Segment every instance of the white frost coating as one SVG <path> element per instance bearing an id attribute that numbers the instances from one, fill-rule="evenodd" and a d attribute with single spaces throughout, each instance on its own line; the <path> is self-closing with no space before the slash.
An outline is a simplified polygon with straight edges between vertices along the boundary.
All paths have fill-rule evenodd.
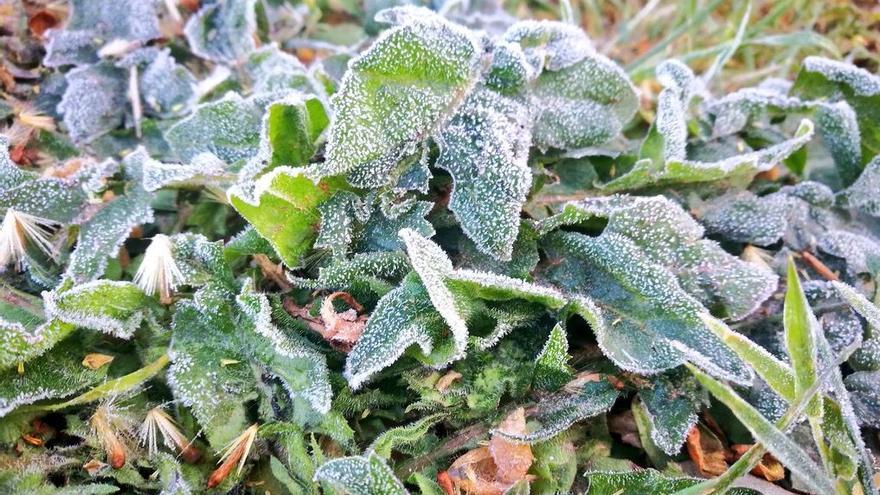
<path id="1" fill-rule="evenodd" d="M 488 90 L 476 90 L 468 99 L 436 138 L 440 151 L 436 166 L 450 172 L 454 181 L 449 207 L 459 221 L 462 229 L 482 253 L 505 260 L 510 260 L 513 246 L 519 231 L 520 213 L 533 179 L 528 164 L 528 152 L 531 142 L 527 109 L 515 101 Z"/>
<path id="2" fill-rule="evenodd" d="M 567 300 L 563 293 L 551 287 L 542 286 L 526 282 L 520 279 L 494 273 L 477 271 L 466 269 L 458 269 L 448 275 L 448 280 L 463 281 L 485 288 L 502 290 L 510 294 L 510 299 L 522 299 L 541 303 L 551 308 L 558 308 L 563 306 Z"/>
<path id="3" fill-rule="evenodd" d="M 234 62 L 255 49 L 254 35 L 256 30 L 255 0 L 224 0 L 212 2 L 203 2 L 199 11 L 188 20 L 184 28 L 184 33 L 193 53 L 199 57 L 217 62 Z"/>
<path id="4" fill-rule="evenodd" d="M 841 282 L 833 281 L 831 283 L 841 296 L 844 299 L 852 306 L 854 310 L 867 320 L 868 324 L 878 330 L 880 330 L 880 309 L 856 290 L 850 286 Z"/>
<path id="5" fill-rule="evenodd" d="M 241 294 L 236 296 L 236 300 L 240 309 L 252 320 L 255 332 L 268 340 L 272 345 L 272 350 L 279 355 L 295 360 L 304 360 L 310 364 L 309 375 L 303 380 L 308 383 L 307 387 L 295 389 L 288 373 L 274 370 L 271 366 L 269 369 L 281 379 L 290 397 L 302 396 L 319 414 L 325 414 L 329 412 L 332 398 L 332 392 L 329 381 L 326 360 L 323 355 L 308 349 L 297 341 L 290 339 L 277 327 L 271 321 L 271 308 L 267 297 L 263 294 L 252 292 L 252 281 L 246 280 Z"/>
<path id="6" fill-rule="evenodd" d="M 880 94 L 880 77 L 850 63 L 836 61 L 821 57 L 811 56 L 804 59 L 803 64 L 803 69 L 809 72 L 815 72 L 820 74 L 829 80 L 838 83 L 844 84 L 852 88 L 855 93 L 861 96 L 872 96 Z"/>
<path id="7" fill-rule="evenodd" d="M 873 266 L 880 266 L 880 242 L 870 236 L 868 232 L 862 235 L 840 230 L 830 230 L 821 237 L 817 247 L 822 251 L 831 255 L 845 260 L 847 273 L 854 277 L 860 274 L 871 274 Z"/>
<path id="8" fill-rule="evenodd" d="M 231 187 L 227 191 L 227 199 L 237 198 L 253 206 L 260 207 L 260 198 L 265 194 L 271 194 L 286 199 L 280 193 L 273 188 L 273 183 L 278 176 L 285 175 L 292 177 L 303 177 L 308 179 L 317 185 L 321 178 L 319 164 L 306 167 L 299 167 L 295 168 L 287 166 L 276 167 L 269 172 L 259 177 L 256 181 L 250 182 L 241 182 Z"/>
<path id="9" fill-rule="evenodd" d="M 535 111 L 533 133 L 534 145 L 542 149 L 552 148 L 569 149 L 599 145 L 615 137 L 636 112 L 639 106 L 637 90 L 621 67 L 599 53 L 587 57 L 573 65 L 558 71 L 545 71 L 537 78 L 529 95 L 529 104 Z"/>
<path id="10" fill-rule="evenodd" d="M 877 156 L 866 166 L 857 180 L 847 188 L 838 194 L 838 200 L 844 205 L 851 208 L 855 208 L 869 215 L 876 217 L 880 217 L 880 156 Z"/>
<path id="11" fill-rule="evenodd" d="M 151 192 L 155 191 L 164 187 L 186 185 L 194 183 L 203 184 L 215 182 L 227 174 L 227 165 L 215 155 L 209 152 L 196 154 L 189 164 L 170 164 L 151 159 L 144 163 L 144 189 Z"/>
<path id="12" fill-rule="evenodd" d="M 701 107 L 702 113 L 714 117 L 712 137 L 715 138 L 734 134 L 745 128 L 749 121 L 756 118 L 768 108 L 774 108 L 783 111 L 799 111 L 804 109 L 809 105 L 799 98 L 786 96 L 786 93 L 780 93 L 775 89 L 757 87 L 753 88 L 743 88 L 720 98 L 707 101 Z"/>
<path id="13" fill-rule="evenodd" d="M 595 49 L 583 30 L 574 25 L 562 22 L 546 20 L 524 20 L 513 25 L 504 33 L 504 40 L 521 46 L 529 65 L 535 74 L 539 73 L 545 68 L 552 71 L 557 71 L 573 65 L 588 56 L 595 55 Z"/>
<path id="14" fill-rule="evenodd" d="M 356 456 L 339 458 L 330 460 L 321 465 L 315 472 L 313 481 L 329 483 L 343 490 L 350 495 L 408 495 L 408 492 L 382 458 L 371 451 L 367 456 Z"/>
<path id="15" fill-rule="evenodd" d="M 432 305 L 442 316 L 451 331 L 454 344 L 454 353 L 450 361 L 463 358 L 466 350 L 468 335 L 467 325 L 456 309 L 455 302 L 453 295 L 445 283 L 445 278 L 449 276 L 453 270 L 452 263 L 444 251 L 436 244 L 410 229 L 402 229 L 399 234 L 406 246 L 406 250 L 414 269 L 419 276 L 429 295 Z"/>
<path id="16" fill-rule="evenodd" d="M 476 82 L 482 48 L 479 40 L 467 29 L 449 22 L 426 9 L 402 7 L 387 11 L 382 15 L 399 17 L 408 23 L 384 31 L 369 49 L 351 61 L 337 92 L 331 99 L 335 115 L 329 131 L 324 170 L 326 175 L 349 174 L 349 181 L 356 186 L 375 187 L 387 183 L 390 170 L 413 145 L 429 136 L 442 121 L 460 104 Z"/>
<path id="17" fill-rule="evenodd" d="M 78 142 L 85 142 L 119 127 L 123 122 L 126 106 L 127 72 L 102 62 L 101 64 L 81 67 L 70 70 L 66 75 L 67 87 L 56 110 L 63 115 L 63 121 L 70 133 L 71 139 Z"/>
<path id="18" fill-rule="evenodd" d="M 91 312 L 81 310 L 85 304 L 70 303 L 69 299 L 88 298 L 90 292 L 95 291 L 105 292 L 109 290 L 130 293 L 135 290 L 140 295 L 140 289 L 129 281 L 97 280 L 75 286 L 60 293 L 53 291 L 46 291 L 42 293 L 45 313 L 49 319 L 56 318 L 61 321 L 77 326 L 109 334 L 122 339 L 130 339 L 139 327 L 145 316 L 144 311 L 140 308 L 133 311 L 129 308 L 116 306 L 112 300 L 94 300 L 88 301 L 95 311 Z M 111 313 L 121 311 L 127 313 L 121 318 Z"/>
<path id="19" fill-rule="evenodd" d="M 258 149 L 260 124 L 262 117 L 262 110 L 256 102 L 251 99 L 244 99 L 236 93 L 228 92 L 219 100 L 199 105 L 190 115 L 171 126 L 165 133 L 165 137 L 174 152 L 181 161 L 190 162 L 200 153 L 210 152 L 228 163 L 250 158 Z"/>

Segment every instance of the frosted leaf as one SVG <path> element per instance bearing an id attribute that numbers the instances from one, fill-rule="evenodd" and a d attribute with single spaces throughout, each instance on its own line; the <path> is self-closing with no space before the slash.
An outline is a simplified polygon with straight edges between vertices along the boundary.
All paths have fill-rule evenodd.
<path id="1" fill-rule="evenodd" d="M 183 278 L 181 284 L 197 287 L 201 287 L 213 283 L 221 283 L 231 287 L 234 283 L 234 278 L 225 256 L 225 251 L 220 242 L 209 241 L 204 235 L 188 234 L 176 234 L 172 238 L 174 260 Z"/>
<path id="2" fill-rule="evenodd" d="M 674 273 L 682 289 L 708 307 L 721 304 L 732 319 L 741 319 L 755 310 L 776 288 L 777 276 L 757 265 L 742 261 L 728 254 L 716 242 L 703 239 L 703 229 L 687 212 L 674 202 L 661 196 L 647 197 L 612 196 L 571 203 L 567 207 L 589 217 L 608 218 L 608 224 L 604 233 L 620 234 L 633 241 L 651 262 L 669 269 Z"/>
<path id="3" fill-rule="evenodd" d="M 545 69 L 552 71 L 557 71 L 571 66 L 589 56 L 596 54 L 592 44 L 583 31 L 575 25 L 556 21 L 542 20 L 525 20 L 512 25 L 504 34 L 504 41 L 518 44 L 521 48 L 529 65 L 536 74 Z"/>
<path id="4" fill-rule="evenodd" d="M 589 490 L 583 495 L 640 495 L 644 494 L 659 495 L 673 495 L 706 480 L 702 479 L 685 477 L 668 477 L 652 469 L 643 469 L 630 472 L 589 472 L 585 474 L 589 481 Z M 737 487 L 733 487 L 726 491 L 726 495 L 761 495 L 758 491 L 752 489 Z"/>
<path id="5" fill-rule="evenodd" d="M 876 217 L 880 217 L 880 197 L 878 197 L 878 191 L 880 191 L 880 156 L 876 156 L 864 169 L 858 179 L 847 188 L 840 192 L 837 197 L 839 203 L 847 207 L 857 209 L 869 215 Z"/>
<path id="6" fill-rule="evenodd" d="M 655 444 L 672 457 L 678 454 L 690 429 L 695 425 L 698 419 L 697 414 L 701 406 L 700 395 L 695 382 L 685 373 L 677 371 L 660 375 L 652 380 L 651 386 L 640 390 L 639 395 L 646 409 L 651 426 L 651 437 Z"/>
<path id="7" fill-rule="evenodd" d="M 660 64 L 657 69 L 657 78 L 664 86 L 658 97 L 658 103 L 655 119 L 639 152 L 640 159 L 649 159 L 657 163 L 663 163 L 668 161 L 685 159 L 688 133 L 686 122 L 689 102 L 693 94 L 696 79 L 690 68 L 676 60 L 669 60 Z"/>
<path id="8" fill-rule="evenodd" d="M 857 116 L 852 107 L 845 100 L 834 103 L 819 102 L 816 108 L 816 124 L 823 143 L 833 158 L 834 162 L 844 184 L 851 184 L 858 176 L 862 169 L 862 159 L 861 138 Z"/>
<path id="9" fill-rule="evenodd" d="M 556 324 L 535 361 L 535 368 L 533 380 L 534 387 L 544 390 L 554 391 L 570 381 L 573 376 L 573 370 L 568 362 L 571 358 L 568 352 L 568 343 L 566 331 L 560 324 Z"/>
<path id="10" fill-rule="evenodd" d="M 28 322 L 10 321 L 0 318 L 0 370 L 8 369 L 42 355 L 54 346 L 59 341 L 64 338 L 75 330 L 75 326 L 56 320 L 42 322 L 31 328 L 33 324 Z"/>
<path id="11" fill-rule="evenodd" d="M 187 113 L 196 100 L 196 80 L 194 75 L 185 67 L 176 63 L 169 48 L 161 49 L 149 47 L 140 50 L 129 55 L 121 61 L 119 65 L 129 64 L 143 67 L 139 70 L 138 87 L 141 99 L 145 103 L 144 108 L 145 114 L 159 116 L 165 118 L 177 116 Z"/>
<path id="12" fill-rule="evenodd" d="M 551 287 L 545 287 L 502 275 L 465 269 L 459 269 L 447 275 L 446 284 L 456 295 L 493 301 L 507 301 L 518 299 L 536 303 L 551 309 L 559 309 L 566 304 L 567 300 L 562 293 Z M 410 253 L 411 258 L 414 253 Z"/>
<path id="13" fill-rule="evenodd" d="M 402 229 L 399 234 L 406 247 L 406 251 L 414 270 L 418 275 L 429 296 L 431 303 L 447 324 L 453 340 L 453 352 L 448 361 L 459 359 L 464 356 L 468 335 L 467 325 L 456 308 L 454 297 L 452 293 L 445 283 L 445 278 L 451 274 L 453 269 L 451 262 L 446 254 L 438 245 L 409 229 Z"/>
<path id="14" fill-rule="evenodd" d="M 232 321 L 220 318 L 222 326 L 215 325 L 201 314 L 200 308 L 188 300 L 177 303 L 172 326 L 174 336 L 169 353 L 172 363 L 168 371 L 168 383 L 174 393 L 174 397 L 190 407 L 196 419 L 205 430 L 209 442 L 215 449 L 220 449 L 236 437 L 247 425 L 243 402 L 255 396 L 253 372 L 247 364 L 241 363 L 223 366 L 222 359 L 238 360 L 239 354 L 207 343 L 229 343 Z M 221 306 L 214 311 L 222 311 Z"/>
<path id="15" fill-rule="evenodd" d="M 874 371 L 866 372 L 856 372 L 846 377 L 845 381 L 846 387 L 851 396 L 856 417 L 860 425 L 871 428 L 875 428 L 880 427 L 880 372 Z"/>
<path id="16" fill-rule="evenodd" d="M 545 247 L 550 258 L 560 262 L 548 270 L 547 277 L 558 286 L 575 294 L 575 309 L 590 325 L 604 354 L 621 368 L 641 374 L 652 374 L 671 369 L 688 361 L 697 363 L 714 374 L 739 383 L 749 383 L 752 375 L 748 367 L 717 337 L 700 321 L 699 314 L 706 311 L 700 303 L 681 288 L 673 272 L 661 265 L 651 261 L 633 241 L 617 233 L 607 232 L 595 238 L 568 232 L 554 232 L 548 236 Z"/>
<path id="17" fill-rule="evenodd" d="M 435 204 L 428 201 L 404 201 L 399 205 L 395 205 L 393 211 L 388 211 L 384 208 L 374 208 L 369 217 L 365 223 L 354 247 L 356 252 L 375 251 L 392 251 L 404 248 L 397 233 L 402 229 L 406 228 L 414 231 L 424 237 L 432 237 L 435 233 L 434 226 L 425 218 Z"/>
<path id="18" fill-rule="evenodd" d="M 844 170 L 843 179 L 846 185 L 856 179 L 862 164 L 880 152 L 880 135 L 877 122 L 880 115 L 880 77 L 851 64 L 817 57 L 807 57 L 803 63 L 802 69 L 796 79 L 791 91 L 795 95 L 808 100 L 824 100 L 829 107 L 844 101 L 854 113 L 861 141 L 861 162 L 855 162 L 854 156 L 848 159 L 852 167 Z M 844 121 L 847 126 L 851 126 L 851 116 Z M 852 149 L 849 153 L 853 155 L 860 150 Z M 849 137 L 848 141 L 852 142 L 855 138 Z"/>
<path id="19" fill-rule="evenodd" d="M 804 59 L 802 68 L 804 72 L 822 76 L 827 81 L 846 87 L 858 96 L 874 96 L 880 94 L 880 77 L 850 63 L 836 61 L 820 57 L 812 56 Z M 803 84 L 799 80 L 796 85 Z M 809 88 L 812 92 L 817 89 Z"/>
<path id="20" fill-rule="evenodd" d="M 317 183 L 310 177 L 314 170 L 302 168 L 278 167 L 271 172 L 260 177 L 253 188 L 253 200 L 244 185 L 238 185 L 228 190 L 227 194 L 232 205 L 261 235 L 267 239 L 284 262 L 290 267 L 300 266 L 302 258 L 311 248 L 316 237 L 320 218 L 318 206 L 331 197 L 336 188 L 326 182 Z"/>
<path id="21" fill-rule="evenodd" d="M 128 103 L 126 92 L 128 85 L 127 72 L 107 63 L 101 63 L 94 65 L 81 67 L 70 70 L 66 75 L 67 87 L 57 108 L 58 112 L 63 115 L 63 122 L 69 132 L 71 139 L 78 142 L 85 142 L 117 128 L 123 123 Z"/>
<path id="22" fill-rule="evenodd" d="M 845 260 L 847 273 L 854 277 L 860 274 L 871 274 L 880 273 L 880 242 L 872 238 L 840 230 L 830 230 L 821 237 L 817 246 L 820 251 Z"/>
<path id="23" fill-rule="evenodd" d="M 409 272 L 411 268 L 406 256 L 399 252 L 376 252 L 372 253 L 357 253 L 349 260 L 334 260 L 330 265 L 320 268 L 318 279 L 304 279 L 288 275 L 289 279 L 295 286 L 312 289 L 323 289 L 339 291 L 370 291 L 381 296 L 390 291 L 393 287 L 390 281 L 400 279 Z"/>
<path id="24" fill-rule="evenodd" d="M 14 187 L 0 191 L 0 210 L 10 208 L 18 212 L 56 223 L 65 225 L 77 221 L 83 212 L 89 197 L 88 193 L 81 183 L 74 177 L 66 179 L 60 179 L 51 177 L 20 180 Z"/>
<path id="25" fill-rule="evenodd" d="M 777 242 L 785 233 L 787 228 L 786 201 L 777 201 L 768 197 L 760 198 L 747 191 L 724 194 L 714 199 L 700 207 L 703 211 L 701 222 L 710 234 L 719 234 L 729 241 L 748 243 L 760 246 L 768 246 Z"/>
<path id="26" fill-rule="evenodd" d="M 365 207 L 358 195 L 348 191 L 339 191 L 328 200 L 317 207 L 321 218 L 319 232 L 314 245 L 315 249 L 326 248 L 333 252 L 334 256 L 343 257 L 347 254 L 354 237 L 355 222 L 363 223 L 369 215 L 369 204 Z"/>
<path id="27" fill-rule="evenodd" d="M 509 95 L 515 94 L 521 90 L 527 82 L 535 78 L 537 74 L 530 65 L 519 44 L 502 41 L 497 41 L 492 47 L 492 61 L 488 73 L 485 77 L 485 85 L 489 88 L 502 94 Z"/>
<path id="28" fill-rule="evenodd" d="M 145 317 L 146 295 L 132 282 L 104 280 L 97 280 L 69 288 L 64 283 L 53 291 L 43 293 L 45 309 L 47 316 L 75 326 L 109 334 L 122 339 L 130 339 L 140 326 Z"/>
<path id="29" fill-rule="evenodd" d="M 790 156 L 808 143 L 813 138 L 814 128 L 812 121 L 804 119 L 800 124 L 793 137 L 763 149 L 744 153 L 740 153 L 712 162 L 684 159 L 658 163 L 648 159 L 640 160 L 626 173 L 604 184 L 601 188 L 608 192 L 639 189 L 647 187 L 659 187 L 678 184 L 713 182 L 724 180 L 736 184 L 748 184 L 757 173 L 769 170 Z"/>
<path id="30" fill-rule="evenodd" d="M 526 280 L 530 279 L 530 275 L 540 260 L 537 243 L 538 234 L 530 223 L 526 221 L 520 221 L 519 232 L 514 243 L 510 261 L 503 261 L 493 256 L 488 255 L 479 250 L 473 242 L 463 235 L 459 243 L 458 264 L 463 268 L 470 268 L 475 270 L 492 272 Z"/>
<path id="31" fill-rule="evenodd" d="M 192 114 L 176 123 L 165 132 L 165 137 L 174 153 L 182 162 L 189 162 L 200 153 L 211 152 L 225 162 L 230 163 L 249 158 L 257 152 L 259 146 L 261 121 L 263 110 L 254 100 L 244 100 L 236 93 L 229 92 L 219 101 L 203 104 L 197 107 Z"/>
<path id="32" fill-rule="evenodd" d="M 76 248 L 72 254 L 65 275 L 77 283 L 90 281 L 101 276 L 106 268 L 108 257 L 116 257 L 120 247 L 128 237 L 132 229 L 139 225 L 153 221 L 153 211 L 150 205 L 154 196 L 143 188 L 143 167 L 150 159 L 144 147 L 140 147 L 123 158 L 124 177 L 128 182 L 125 195 L 118 196 L 101 206 L 99 210 L 81 225 L 77 240 Z"/>
<path id="33" fill-rule="evenodd" d="M 338 458 L 330 460 L 321 465 L 315 472 L 314 481 L 328 483 L 351 495 L 408 495 L 408 492 L 383 460 L 374 453 L 370 453 L 366 456 L 357 456 Z"/>
<path id="34" fill-rule="evenodd" d="M 329 118 L 321 100 L 316 97 L 297 93 L 292 93 L 269 104 L 262 118 L 258 151 L 239 172 L 239 181 L 253 180 L 261 174 L 277 166 L 285 165 L 293 167 L 305 166 L 313 156 L 329 122 Z"/>
<path id="35" fill-rule="evenodd" d="M 601 55 L 596 54 L 587 57 L 575 64 L 558 71 L 545 71 L 538 77 L 530 94 L 529 105 L 535 109 L 533 133 L 534 144 L 540 148 L 580 148 L 602 144 L 619 134 L 623 126 L 632 118 L 639 106 L 639 102 L 635 88 L 622 69 L 613 62 Z"/>
<path id="36" fill-rule="evenodd" d="M 199 57 L 217 62 L 236 62 L 255 49 L 254 39 L 256 32 L 255 0 L 211 0 L 202 2 L 199 11 L 188 20 L 184 28 L 184 33 L 193 53 Z"/>
<path id="37" fill-rule="evenodd" d="M 712 136 L 717 138 L 737 133 L 745 129 L 748 125 L 758 121 L 763 122 L 769 119 L 767 113 L 801 112 L 806 111 L 809 105 L 799 98 L 787 96 L 787 90 L 783 93 L 771 88 L 760 87 L 742 88 L 720 98 L 710 100 L 702 104 L 702 112 L 708 116 L 713 125 Z"/>
<path id="38" fill-rule="evenodd" d="M 457 347 L 446 342 L 434 342 L 440 340 L 448 327 L 443 317 L 434 309 L 424 286 L 409 276 L 401 285 L 384 295 L 378 302 L 369 319 L 361 337 L 346 360 L 344 375 L 352 389 L 357 389 L 371 376 L 395 362 L 410 346 L 417 344 L 427 362 L 438 367 L 445 365 L 457 354 Z"/>
<path id="39" fill-rule="evenodd" d="M 20 406 L 41 400 L 65 397 L 101 380 L 107 373 L 107 366 L 93 370 L 80 364 L 84 355 L 89 352 L 87 339 L 70 338 L 60 343 L 41 357 L 25 365 L 24 374 L 20 374 L 13 368 L 0 372 L 0 417 L 5 416 Z"/>
<path id="40" fill-rule="evenodd" d="M 93 63 L 97 61 L 97 50 L 108 42 L 119 40 L 144 42 L 161 37 L 157 13 L 156 2 L 139 0 L 115 0 L 110 2 L 102 0 L 72 0 L 70 4 L 70 15 L 63 30 L 53 30 L 48 33 L 47 55 L 43 63 L 48 66 L 77 65 Z"/>
<path id="41" fill-rule="evenodd" d="M 259 93 L 283 92 L 294 90 L 306 93 L 319 94 L 318 85 L 308 73 L 308 69 L 294 56 L 283 51 L 274 42 L 261 47 L 250 53 L 243 68 L 247 73 L 253 84 L 252 92 Z"/>
<path id="42" fill-rule="evenodd" d="M 595 381 L 589 381 L 583 384 L 574 392 L 564 392 L 543 400 L 536 406 L 534 416 L 529 419 L 539 422 L 541 426 L 537 429 L 523 435 L 513 434 L 497 429 L 492 431 L 492 434 L 520 443 L 528 444 L 547 441 L 566 430 L 576 422 L 607 412 L 617 400 L 619 393 L 608 381 L 601 377 L 597 377 Z"/>
<path id="43" fill-rule="evenodd" d="M 302 399 L 319 414 L 327 414 L 330 409 L 332 394 L 325 357 L 319 352 L 288 336 L 271 321 L 271 308 L 266 295 L 254 292 L 250 282 L 247 282 L 236 299 L 240 309 L 249 320 L 258 338 L 251 337 L 245 341 L 250 345 L 249 353 L 271 373 L 281 380 L 291 400 Z"/>
<path id="44" fill-rule="evenodd" d="M 387 12 L 386 16 L 397 15 L 406 23 L 384 31 L 370 48 L 351 61 L 338 90 L 332 100 L 335 116 L 330 128 L 323 172 L 327 175 L 346 174 L 353 185 L 360 187 L 376 187 L 388 181 L 388 174 L 411 146 L 429 136 L 446 116 L 460 104 L 475 82 L 481 50 L 480 42 L 466 29 L 451 23 L 428 10 L 404 7 Z"/>
<path id="45" fill-rule="evenodd" d="M 165 187 L 186 187 L 210 185 L 215 185 L 219 186 L 223 179 L 230 180 L 233 176 L 228 170 L 227 164 L 210 152 L 196 154 L 188 164 L 175 164 L 163 163 L 156 160 L 150 159 L 145 162 L 143 172 L 144 176 L 143 185 L 145 190 L 152 192 Z"/>
<path id="46" fill-rule="evenodd" d="M 385 459 L 391 458 L 392 450 L 403 450 L 400 448 L 409 445 L 416 445 L 423 440 L 428 431 L 443 418 L 443 413 L 425 416 L 412 423 L 402 426 L 395 427 L 387 430 L 381 433 L 377 436 L 366 450 L 366 452 L 375 454 Z"/>
<path id="47" fill-rule="evenodd" d="M 862 345 L 853 354 L 850 360 L 850 364 L 859 371 L 865 370 L 872 371 L 880 370 L 880 309 L 870 301 L 851 287 L 839 282 L 832 282 L 833 286 L 844 300 L 861 316 L 867 321 L 867 327 Z"/>
<path id="48" fill-rule="evenodd" d="M 458 220 L 462 229 L 482 252 L 505 261 L 511 259 L 513 244 L 519 231 L 520 213 L 531 185 L 531 172 L 527 164 L 530 141 L 526 108 L 513 100 L 484 89 L 473 92 L 437 137 L 440 155 L 435 165 L 450 172 L 454 181 L 449 207 Z"/>

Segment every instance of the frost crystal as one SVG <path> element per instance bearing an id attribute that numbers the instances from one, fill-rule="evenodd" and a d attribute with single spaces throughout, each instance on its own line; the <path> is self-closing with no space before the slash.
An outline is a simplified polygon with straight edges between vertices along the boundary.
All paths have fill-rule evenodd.
<path id="1" fill-rule="evenodd" d="M 333 459 L 325 463 L 315 472 L 314 480 L 329 483 L 343 490 L 350 495 L 408 495 L 407 491 L 399 480 L 395 477 L 393 472 L 377 454 L 371 453 L 367 456 L 347 457 Z"/>
<path id="2" fill-rule="evenodd" d="M 106 63 L 72 69 L 66 74 L 67 88 L 58 107 L 58 112 L 63 115 L 63 121 L 74 141 L 88 141 L 120 126 L 124 119 L 127 106 L 126 93 L 127 83 L 126 72 Z"/>
<path id="3" fill-rule="evenodd" d="M 411 146 L 427 137 L 441 121 L 459 105 L 475 83 L 481 49 L 480 43 L 468 30 L 447 21 L 427 10 L 403 7 L 385 15 L 400 15 L 405 24 L 385 31 L 366 52 L 349 63 L 349 68 L 332 100 L 336 115 L 329 132 L 324 171 L 326 175 L 349 174 L 349 182 L 360 187 L 375 187 L 385 183 L 392 168 Z"/>
<path id="4" fill-rule="evenodd" d="M 212 0 L 201 2 L 201 9 L 187 21 L 184 32 L 191 49 L 199 57 L 219 62 L 236 62 L 255 48 L 254 38 L 256 29 L 255 0 Z"/>
<path id="5" fill-rule="evenodd" d="M 521 46 L 529 65 L 536 74 L 544 70 L 556 71 L 569 67 L 580 61 L 589 55 L 594 55 L 595 51 L 590 41 L 582 30 L 577 26 L 561 22 L 544 20 L 540 21 L 527 20 L 519 22 L 510 27 L 504 35 L 505 40 L 512 43 L 516 43 Z"/>

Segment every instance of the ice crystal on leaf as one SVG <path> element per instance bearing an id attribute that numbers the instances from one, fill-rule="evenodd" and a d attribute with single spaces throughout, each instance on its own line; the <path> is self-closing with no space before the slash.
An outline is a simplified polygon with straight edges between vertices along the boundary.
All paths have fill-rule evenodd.
<path id="1" fill-rule="evenodd" d="M 314 476 L 315 481 L 326 482 L 352 495 L 372 495 L 376 494 L 391 495 L 405 495 L 409 493 L 387 465 L 378 455 L 371 453 L 366 456 L 343 457 L 328 461 L 319 467 Z"/>
<path id="2" fill-rule="evenodd" d="M 44 293 L 45 310 L 48 316 L 78 327 L 107 333 L 123 339 L 130 338 L 138 328 L 146 315 L 146 303 L 144 293 L 135 285 L 130 282 L 103 280 L 97 280 L 88 283 L 71 287 L 70 281 L 66 281 L 53 291 Z"/>
<path id="3" fill-rule="evenodd" d="M 529 102 L 536 114 L 532 131 L 535 146 L 542 148 L 580 148 L 602 144 L 616 136 L 637 111 L 639 103 L 636 90 L 624 72 L 618 65 L 599 54 L 591 54 L 579 62 L 556 71 L 545 71 L 537 78 L 529 95 Z"/>
<path id="4" fill-rule="evenodd" d="M 242 99 L 237 93 L 229 93 L 220 100 L 200 105 L 186 118 L 176 123 L 166 131 L 165 138 L 178 158 L 184 162 L 191 162 L 199 153 L 210 152 L 228 163 L 250 158 L 258 150 L 262 110 L 253 99 Z"/>
<path id="5" fill-rule="evenodd" d="M 873 159 L 865 168 L 855 182 L 838 194 L 838 201 L 844 205 L 851 208 L 855 208 L 869 215 L 876 217 L 880 217 L 880 198 L 878 198 L 877 191 L 880 191 L 880 156 Z"/>
<path id="6" fill-rule="evenodd" d="M 126 94 L 127 82 L 126 72 L 106 62 L 94 65 L 79 67 L 68 72 L 66 76 L 67 88 L 57 109 L 63 116 L 63 121 L 74 141 L 88 141 L 119 127 L 124 119 L 127 106 Z"/>
<path id="7" fill-rule="evenodd" d="M 255 48 L 254 37 L 256 29 L 255 0 L 213 0 L 202 2 L 200 10 L 188 20 L 184 29 L 184 33 L 192 51 L 199 56 L 212 61 L 232 63 L 239 60 Z"/>
<path id="8" fill-rule="evenodd" d="M 464 99 L 476 80 L 481 47 L 477 38 L 467 30 L 449 22 L 427 10 L 403 7 L 385 13 L 386 18 L 397 16 L 402 23 L 384 32 L 366 52 L 351 61 L 338 90 L 332 100 L 336 115 L 330 127 L 323 173 L 328 174 L 346 174 L 353 185 L 361 187 L 374 187 L 387 183 L 392 168 L 409 147 L 426 138 Z"/>
<path id="9" fill-rule="evenodd" d="M 554 21 L 529 21 L 519 22 L 511 26 L 504 34 L 504 38 L 507 42 L 516 43 L 521 47 L 527 61 L 535 73 L 539 73 L 545 69 L 552 71 L 557 71 L 572 66 L 586 57 L 595 54 L 595 50 L 583 30 L 572 24 Z"/>
<path id="10" fill-rule="evenodd" d="M 441 151 L 436 166 L 448 170 L 454 181 L 449 207 L 456 216 L 463 230 L 474 242 L 481 252 L 509 261 L 519 228 L 519 216 L 531 184 L 531 174 L 527 162 L 530 142 L 526 108 L 514 101 L 487 90 L 477 90 L 472 94 L 445 126 L 437 139 Z"/>

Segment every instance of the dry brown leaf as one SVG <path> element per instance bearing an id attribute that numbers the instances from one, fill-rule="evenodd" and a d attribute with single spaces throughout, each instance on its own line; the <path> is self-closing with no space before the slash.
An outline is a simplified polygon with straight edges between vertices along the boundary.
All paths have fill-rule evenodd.
<path id="1" fill-rule="evenodd" d="M 437 474 L 437 482 L 443 491 L 445 495 L 455 495 L 455 490 L 453 482 L 450 476 L 447 471 L 439 471 Z"/>
<path id="2" fill-rule="evenodd" d="M 261 270 L 264 276 L 273 281 L 277 286 L 283 290 L 287 290 L 292 287 L 285 275 L 282 265 L 274 263 L 264 254 L 253 254 L 253 260 Z"/>
<path id="3" fill-rule="evenodd" d="M 368 315 L 357 315 L 363 308 L 350 294 L 343 292 L 335 292 L 325 298 L 320 308 L 320 318 L 311 315 L 310 306 L 300 307 L 291 299 L 284 299 L 283 306 L 288 313 L 305 321 L 313 331 L 318 333 L 338 351 L 349 353 L 362 334 L 368 319 Z M 343 300 L 351 307 L 347 310 L 337 314 L 332 303 L 337 298 Z"/>
<path id="4" fill-rule="evenodd" d="M 493 436 L 487 447 L 479 447 L 464 454 L 454 461 L 447 472 L 455 488 L 468 495 L 500 495 L 518 481 L 524 480 L 531 481 L 535 477 L 527 473 L 534 459 L 530 446 L 526 444 L 517 444 L 499 436 Z M 498 426 L 498 430 L 510 434 L 517 434 L 521 435 L 526 433 L 525 411 L 522 407 L 514 411 Z"/>
<path id="5" fill-rule="evenodd" d="M 37 12 L 30 16 L 28 20 L 28 28 L 34 37 L 41 38 L 46 31 L 58 25 L 60 21 L 58 17 L 50 11 L 45 9 Z"/>
<path id="6" fill-rule="evenodd" d="M 785 473 L 784 466 L 773 456 L 769 453 L 766 453 L 758 464 L 752 469 L 751 473 L 772 482 L 779 481 L 785 477 Z M 731 458 L 732 461 L 738 460 L 753 446 L 748 444 L 734 444 L 730 446 Z"/>
<path id="7" fill-rule="evenodd" d="M 82 365 L 92 370 L 96 370 L 107 364 L 108 364 L 114 360 L 114 356 L 107 355 L 98 353 L 90 353 L 85 356 L 82 362 Z"/>
<path id="8" fill-rule="evenodd" d="M 102 470 L 109 465 L 96 459 L 92 459 L 83 465 L 82 468 L 91 476 L 95 476 Z"/>
<path id="9" fill-rule="evenodd" d="M 699 424 L 692 427 L 686 438 L 686 445 L 688 453 L 691 459 L 700 471 L 705 475 L 717 476 L 725 472 L 728 466 L 725 457 L 725 450 L 724 446 L 712 432 Z"/>
<path id="10" fill-rule="evenodd" d="M 448 372 L 439 379 L 435 385 L 435 389 L 440 392 L 444 392 L 454 381 L 460 379 L 463 375 L 453 370 L 451 370 Z"/>

